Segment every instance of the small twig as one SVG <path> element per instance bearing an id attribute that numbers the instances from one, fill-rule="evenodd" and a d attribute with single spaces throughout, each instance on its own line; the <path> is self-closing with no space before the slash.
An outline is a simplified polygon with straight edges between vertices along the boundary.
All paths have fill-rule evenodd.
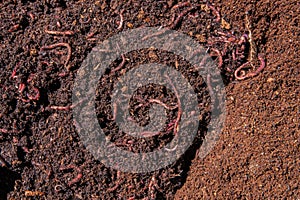
<path id="1" fill-rule="evenodd" d="M 258 59 L 259 59 L 261 63 L 259 67 L 253 72 L 247 73 L 249 74 L 244 74 L 241 76 L 239 76 L 240 71 L 248 65 L 251 64 L 250 61 L 245 63 L 238 68 L 236 69 L 234 74 L 236 79 L 239 80 L 244 80 L 244 79 L 253 77 L 259 74 L 265 67 L 265 61 L 261 55 L 259 53 L 258 55 Z"/>
<path id="2" fill-rule="evenodd" d="M 82 177 L 83 176 L 81 168 L 78 167 L 72 164 L 71 165 L 64 167 L 60 167 L 61 172 L 62 171 L 72 169 L 76 171 L 77 171 L 78 175 L 68 183 L 69 186 L 73 186 L 71 185 L 78 183 Z"/>
<path id="3" fill-rule="evenodd" d="M 54 35 L 61 35 L 66 36 L 64 35 L 69 36 L 75 35 L 74 34 L 74 32 L 72 31 L 54 31 L 48 30 L 46 27 L 45 31 L 47 34 Z"/>
<path id="4" fill-rule="evenodd" d="M 71 57 L 72 49 L 71 51 L 71 46 L 67 43 L 57 43 L 52 45 L 46 46 L 44 46 L 40 49 L 43 50 L 49 50 L 59 47 L 66 47 L 68 51 L 67 57 L 65 63 L 66 64 L 64 64 L 67 69 L 68 70 L 69 70 L 69 66 L 68 68 L 67 65 Z"/>

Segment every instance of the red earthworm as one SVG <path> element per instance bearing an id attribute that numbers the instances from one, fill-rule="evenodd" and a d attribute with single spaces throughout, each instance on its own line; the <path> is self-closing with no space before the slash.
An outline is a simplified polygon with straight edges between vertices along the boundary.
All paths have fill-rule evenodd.
<path id="1" fill-rule="evenodd" d="M 176 27 L 178 24 L 186 14 L 195 9 L 195 7 L 191 7 L 189 8 L 188 8 L 180 13 L 174 22 L 171 22 L 171 26 L 170 24 L 169 27 L 171 29 L 177 28 Z"/>
<path id="2" fill-rule="evenodd" d="M 39 92 L 38 88 L 34 87 L 33 89 L 36 94 L 34 96 L 29 94 L 27 94 L 27 97 L 31 100 L 39 100 L 40 96 L 40 92 Z"/>
<path id="3" fill-rule="evenodd" d="M 117 29 L 119 30 L 122 29 L 123 25 L 123 21 L 124 21 L 123 17 L 122 13 L 123 15 L 124 10 L 123 10 L 119 13 L 120 19 L 119 25 Z"/>
<path id="4" fill-rule="evenodd" d="M 58 192 L 62 191 L 63 190 L 63 186 L 61 185 L 56 185 L 54 188 L 55 191 Z"/>
<path id="5" fill-rule="evenodd" d="M 114 187 L 110 188 L 109 187 L 107 191 L 109 192 L 112 192 L 116 190 L 119 186 L 121 181 L 120 182 L 120 177 L 121 173 L 119 170 L 117 173 L 117 181 Z"/>
<path id="6" fill-rule="evenodd" d="M 21 102 L 22 101 L 26 103 L 30 102 L 31 101 L 23 98 L 21 98 Z"/>
<path id="7" fill-rule="evenodd" d="M 215 100 L 216 98 L 212 87 L 211 80 L 211 75 L 209 74 L 207 74 L 207 79 L 206 83 L 209 91 L 209 95 L 211 96 L 211 104 L 212 102 L 211 106 L 211 110 L 214 110 Z"/>
<path id="8" fill-rule="evenodd" d="M 122 56 L 122 61 L 118 67 L 114 69 L 112 69 L 111 73 L 112 71 L 112 73 L 117 71 L 123 67 L 125 65 L 126 59 L 124 55 L 120 55 Z"/>
<path id="9" fill-rule="evenodd" d="M 219 68 L 221 68 L 223 64 L 223 60 L 221 52 L 217 49 L 213 48 L 210 49 L 215 52 L 216 54 L 217 52 L 219 62 L 218 65 Z"/>
<path id="10" fill-rule="evenodd" d="M 113 121 L 115 121 L 117 113 L 117 105 L 114 101 L 113 106 L 113 117 L 110 119 Z"/>
<path id="11" fill-rule="evenodd" d="M 33 21 L 35 18 L 35 16 L 30 12 L 29 11 L 28 15 Z"/>
<path id="12" fill-rule="evenodd" d="M 141 132 L 140 135 L 144 137 L 152 137 L 158 135 L 159 135 L 160 132 L 156 132 L 146 131 L 145 132 Z"/>
<path id="13" fill-rule="evenodd" d="M 195 70 L 199 71 L 199 70 L 203 68 L 206 62 L 210 57 L 210 55 L 209 54 L 205 54 L 205 55 L 201 57 L 202 59 L 199 65 L 195 67 Z"/>
<path id="14" fill-rule="evenodd" d="M 17 78 L 16 73 L 20 65 L 20 63 L 17 63 L 12 72 L 11 77 L 13 78 Z"/>
<path id="15" fill-rule="evenodd" d="M 55 31 L 49 30 L 46 28 L 45 27 L 45 31 L 47 34 L 54 35 L 65 35 L 69 36 L 74 35 L 74 32 L 72 31 Z"/>
<path id="16" fill-rule="evenodd" d="M 175 5 L 170 9 L 173 10 L 174 10 L 178 8 L 186 6 L 190 6 L 191 5 L 190 2 L 181 2 L 183 3 L 179 3 Z"/>
<path id="17" fill-rule="evenodd" d="M 25 88 L 25 84 L 24 83 L 20 83 L 19 86 L 19 93 L 22 93 L 23 92 Z"/>
<path id="18" fill-rule="evenodd" d="M 7 31 L 12 32 L 13 32 L 17 30 L 20 26 L 21 25 L 17 24 L 13 26 Z"/>
<path id="19" fill-rule="evenodd" d="M 169 149 L 165 147 L 164 149 L 169 152 L 175 151 L 176 150 L 178 145 L 174 145 L 176 146 L 174 147 L 170 149 Z"/>
<path id="20" fill-rule="evenodd" d="M 153 175 L 150 182 L 148 186 L 148 190 L 150 194 L 151 199 L 157 199 L 154 197 L 156 197 L 154 192 L 155 190 L 155 189 L 159 191 L 159 192 L 163 192 L 158 185 L 157 182 L 155 175 Z"/>
<path id="21" fill-rule="evenodd" d="M 70 69 L 67 66 L 68 63 L 71 57 L 72 49 L 71 51 L 71 46 L 67 43 L 55 43 L 57 44 L 53 44 L 48 46 L 44 46 L 40 49 L 43 50 L 49 50 L 59 47 L 66 47 L 68 51 L 67 57 L 65 63 L 66 64 L 64 64 L 68 71 Z"/>
<path id="22" fill-rule="evenodd" d="M 234 49 L 232 52 L 232 57 L 235 62 L 236 60 L 236 55 Z"/>
<path id="23" fill-rule="evenodd" d="M 59 110 L 63 110 L 67 111 L 70 110 L 71 106 L 50 106 L 50 109 Z"/>
<path id="24" fill-rule="evenodd" d="M 159 100 L 155 99 L 149 99 L 150 104 L 151 103 L 155 103 L 159 104 L 165 108 L 169 110 L 173 110 L 177 108 L 179 106 L 176 105 L 172 107 L 169 106 Z"/>
<path id="25" fill-rule="evenodd" d="M 234 74 L 236 79 L 239 80 L 244 80 L 244 79 L 253 77 L 259 74 L 265 67 L 265 61 L 261 55 L 259 53 L 258 55 L 258 59 L 259 59 L 261 63 L 259 67 L 253 72 L 251 72 L 245 75 L 240 76 L 238 75 L 240 71 L 248 65 L 251 63 L 249 62 L 245 63 L 238 68 L 236 69 Z"/>
<path id="26" fill-rule="evenodd" d="M 87 99 L 88 98 L 83 98 L 83 99 L 79 101 L 74 104 L 67 106 L 51 106 L 48 108 L 55 110 L 63 110 L 67 111 L 73 108 Z"/>
<path id="27" fill-rule="evenodd" d="M 182 107 L 179 95 L 177 90 L 176 89 L 176 88 L 171 80 L 168 75 L 165 75 L 173 89 L 178 102 L 178 112 L 176 120 L 174 124 L 174 135 L 177 135 L 179 122 L 181 118 L 182 112 Z"/>
<path id="28" fill-rule="evenodd" d="M 219 11 L 213 6 L 211 4 L 207 3 L 208 8 L 209 8 L 213 11 L 214 15 L 218 18 L 215 19 L 216 22 L 220 22 L 221 18 Z"/>
<path id="29" fill-rule="evenodd" d="M 80 168 L 76 166 L 71 164 L 71 165 L 64 167 L 62 167 L 58 168 L 62 171 L 72 169 L 76 171 L 77 171 L 78 175 L 68 183 L 69 186 L 73 186 L 71 185 L 78 183 L 82 177 L 83 176 L 81 168 Z"/>
<path id="30" fill-rule="evenodd" d="M 68 73 L 64 72 L 62 72 L 57 75 L 60 77 L 64 77 L 68 75 Z"/>
<path id="31" fill-rule="evenodd" d="M 98 31 L 92 31 L 94 32 L 90 32 L 86 37 L 88 39 L 92 38 L 97 32 Z"/>

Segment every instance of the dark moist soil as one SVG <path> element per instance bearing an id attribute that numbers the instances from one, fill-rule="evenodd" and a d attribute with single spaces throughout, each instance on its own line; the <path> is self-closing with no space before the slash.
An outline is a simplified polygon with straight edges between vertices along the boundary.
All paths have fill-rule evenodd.
<path id="1" fill-rule="evenodd" d="M 174 137 L 174 132 L 166 128 L 157 136 L 139 140 L 119 131 L 112 118 L 113 105 L 110 105 L 110 92 L 117 77 L 125 74 L 128 70 L 141 64 L 157 62 L 173 67 L 182 73 L 190 82 L 197 94 L 201 114 L 198 132 L 193 144 L 188 150 L 176 163 L 157 171 L 143 174 L 125 173 L 105 167 L 101 162 L 94 159 L 81 142 L 74 125 L 70 108 L 72 97 L 72 89 L 77 71 L 88 54 L 98 43 L 123 30 L 147 26 L 168 26 L 174 15 L 177 16 L 191 6 L 186 6 L 175 9 L 171 9 L 179 1 L 67 1 L 8 1 L 1 3 L 0 24 L 1 29 L 0 74 L 0 165 L 0 199 L 204 199 L 240 198 L 244 199 L 271 198 L 296 199 L 300 196 L 299 179 L 300 158 L 299 93 L 299 3 L 295 1 L 269 1 L 245 2 L 229 0 L 212 2 L 214 7 L 220 10 L 222 20 L 218 21 L 214 12 L 203 2 L 190 1 L 194 9 L 184 15 L 181 21 L 172 28 L 190 36 L 206 47 L 218 66 L 218 57 L 212 49 L 224 50 L 223 63 L 220 67 L 226 87 L 226 108 L 227 112 L 226 125 L 215 148 L 208 156 L 201 160 L 195 155 L 206 132 L 206 126 L 210 119 L 211 103 L 214 99 L 208 93 L 210 88 L 187 61 L 176 55 L 156 49 L 144 49 L 125 54 L 126 64 L 114 73 L 108 72 L 100 78 L 96 101 L 96 108 L 99 122 L 105 133 L 118 146 L 128 151 L 137 152 L 148 152 L 162 147 Z M 227 43 L 218 41 L 221 37 L 220 32 L 227 33 L 226 38 L 234 37 L 239 38 L 245 33 L 249 34 L 246 24 L 246 10 L 252 23 L 253 38 L 258 47 L 258 53 L 262 53 L 267 63 L 266 69 L 257 76 L 243 81 L 235 81 L 233 71 L 250 58 L 250 42 L 240 45 L 234 43 Z M 130 103 L 130 111 L 134 120 L 141 125 L 148 124 L 149 99 L 158 99 L 169 106 L 176 105 L 177 101 L 174 92 L 157 85 L 150 85 L 137 90 Z M 68 63 L 67 47 L 59 47 L 52 49 L 45 47 L 59 42 L 70 44 L 72 53 Z M 168 111 L 168 123 L 175 119 L 179 109 Z M 51 35 L 44 30 L 69 31 L 62 35 Z M 243 48 L 242 54 L 234 60 L 232 52 Z M 110 65 L 114 69 L 122 63 L 121 57 Z M 120 19 L 119 13 L 123 13 L 124 22 L 122 27 L 118 30 Z M 57 110 L 52 106 L 66 106 Z M 146 105 L 139 107 L 140 102 Z"/>

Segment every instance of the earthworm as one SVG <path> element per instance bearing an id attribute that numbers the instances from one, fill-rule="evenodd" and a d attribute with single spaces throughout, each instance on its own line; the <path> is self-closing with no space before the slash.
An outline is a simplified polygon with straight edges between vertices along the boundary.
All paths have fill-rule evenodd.
<path id="1" fill-rule="evenodd" d="M 19 93 L 22 93 L 23 92 L 25 88 L 25 84 L 24 83 L 20 83 L 19 86 Z"/>
<path id="2" fill-rule="evenodd" d="M 123 67 L 126 61 L 126 59 L 124 55 L 120 55 L 122 56 L 122 61 L 119 66 L 111 71 L 112 73 L 117 71 Z"/>
<path id="3" fill-rule="evenodd" d="M 209 91 L 209 95 L 211 96 L 211 104 L 212 102 L 211 110 L 214 110 L 215 100 L 216 99 L 215 96 L 212 86 L 211 79 L 211 75 L 209 74 L 207 74 L 207 79 L 206 83 Z"/>
<path id="4" fill-rule="evenodd" d="M 60 167 L 60 169 L 61 171 L 66 170 L 72 169 L 76 171 L 77 171 L 78 175 L 68 183 L 69 186 L 73 186 L 71 185 L 78 183 L 82 177 L 83 176 L 81 168 L 80 168 L 76 166 L 71 164 L 72 165 L 70 165 L 66 167 Z"/>
<path id="5" fill-rule="evenodd" d="M 178 129 L 178 124 L 180 120 L 182 113 L 182 108 L 180 98 L 177 90 L 176 89 L 176 88 L 171 80 L 168 75 L 165 75 L 173 89 L 178 102 L 178 112 L 176 120 L 174 124 L 174 135 L 177 135 Z"/>
<path id="6" fill-rule="evenodd" d="M 216 22 L 220 22 L 221 19 L 219 11 L 213 6 L 211 4 L 207 3 L 207 6 L 212 10 L 214 14 L 217 18 L 215 20 Z"/>
<path id="7" fill-rule="evenodd" d="M 113 105 L 113 117 L 111 118 L 108 119 L 114 121 L 115 121 L 117 113 L 117 103 L 114 102 Z"/>
<path id="8" fill-rule="evenodd" d="M 154 192 L 155 190 L 155 189 L 159 191 L 159 192 L 163 192 L 158 185 L 157 182 L 155 175 L 153 175 L 150 182 L 148 186 L 148 190 L 150 194 L 151 199 L 157 199 L 154 197 L 156 197 Z"/>
<path id="9" fill-rule="evenodd" d="M 62 191 L 63 190 L 63 186 L 61 185 L 56 185 L 54 188 L 55 191 L 58 192 Z"/>
<path id="10" fill-rule="evenodd" d="M 59 110 L 63 110 L 67 111 L 70 110 L 71 106 L 50 106 L 50 109 Z"/>
<path id="11" fill-rule="evenodd" d="M 123 9 L 119 14 L 120 18 L 119 26 L 118 26 L 117 30 L 118 30 L 122 29 L 124 20 L 123 17 L 123 15 L 122 15 L 124 11 Z"/>
<path id="12" fill-rule="evenodd" d="M 20 26 L 21 25 L 17 24 L 13 26 L 7 31 L 9 32 L 13 32 L 17 30 Z"/>
<path id="13" fill-rule="evenodd" d="M 48 108 L 55 110 L 63 110 L 67 111 L 73 108 L 87 99 L 88 98 L 83 98 L 83 99 L 79 101 L 74 104 L 66 106 L 51 106 Z"/>
<path id="14" fill-rule="evenodd" d="M 146 36 L 142 38 L 142 41 L 146 40 L 152 37 L 158 36 L 166 32 L 168 29 L 163 29 L 159 30 L 159 31 L 152 34 Z"/>
<path id="15" fill-rule="evenodd" d="M 74 32 L 72 31 L 54 31 L 48 30 L 46 27 L 45 31 L 47 34 L 54 35 L 65 35 L 69 36 L 74 35 Z"/>
<path id="16" fill-rule="evenodd" d="M 245 75 L 240 76 L 238 75 L 240 71 L 248 65 L 252 63 L 248 62 L 247 62 L 242 65 L 238 68 L 236 69 L 234 74 L 236 79 L 239 80 L 244 80 L 244 79 L 253 77 L 259 74 L 265 67 L 265 61 L 261 55 L 259 53 L 258 55 L 258 59 L 259 59 L 261 64 L 260 65 L 254 72 L 251 72 Z"/>
<path id="17" fill-rule="evenodd" d="M 186 14 L 195 9 L 195 7 L 191 7 L 181 12 L 178 16 L 174 22 L 173 23 L 173 19 L 170 26 L 169 24 L 169 28 L 172 29 L 176 28 L 176 27 L 178 24 Z"/>
<path id="18" fill-rule="evenodd" d="M 68 63 L 71 57 L 72 49 L 71 51 L 71 46 L 67 43 L 55 43 L 57 44 L 53 44 L 48 46 L 44 46 L 40 49 L 43 50 L 49 50 L 59 47 L 66 47 L 68 51 L 68 54 L 66 59 L 65 64 L 64 64 L 68 71 L 70 69 L 67 66 Z"/>
<path id="19" fill-rule="evenodd" d="M 97 32 L 98 31 L 92 31 L 94 32 L 90 32 L 86 37 L 87 39 L 91 39 Z"/>
<path id="20" fill-rule="evenodd" d="M 29 11 L 28 15 L 33 21 L 35 18 L 35 16 L 30 12 Z"/>
<path id="21" fill-rule="evenodd" d="M 17 77 L 16 74 L 18 67 L 19 69 L 20 63 L 18 63 L 14 68 L 11 75 L 12 78 L 16 78 Z"/>
<path id="22" fill-rule="evenodd" d="M 29 94 L 27 94 L 27 97 L 31 100 L 39 100 L 40 96 L 40 92 L 39 92 L 38 88 L 34 87 L 33 89 L 36 94 L 34 96 Z"/>
<path id="23" fill-rule="evenodd" d="M 121 172 L 119 170 L 117 173 L 117 181 L 114 187 L 108 188 L 107 192 L 108 191 L 109 192 L 113 192 L 114 191 L 119 187 L 120 183 L 120 178 L 119 180 Z"/>
<path id="24" fill-rule="evenodd" d="M 179 106 L 176 105 L 172 107 L 169 106 L 159 100 L 155 99 L 149 99 L 150 104 L 151 103 L 155 103 L 159 104 L 165 108 L 169 110 L 173 110 L 177 108 Z"/>
<path id="25" fill-rule="evenodd" d="M 175 151 L 176 150 L 178 145 L 174 145 L 176 146 L 174 147 L 170 149 L 169 149 L 165 147 L 164 149 L 169 152 Z"/>
<path id="26" fill-rule="evenodd" d="M 210 49 L 215 52 L 216 54 L 217 52 L 219 62 L 218 63 L 218 67 L 221 68 L 223 64 L 223 60 L 221 52 L 217 49 L 213 48 Z"/>
<path id="27" fill-rule="evenodd" d="M 175 5 L 170 9 L 173 10 L 174 10 L 178 8 L 186 6 L 190 6 L 191 5 L 190 2 L 181 2 L 183 3 L 179 3 Z"/>
<path id="28" fill-rule="evenodd" d="M 157 132 L 145 131 L 146 132 L 141 132 L 140 135 L 144 137 L 152 137 L 159 134 L 161 132 Z"/>

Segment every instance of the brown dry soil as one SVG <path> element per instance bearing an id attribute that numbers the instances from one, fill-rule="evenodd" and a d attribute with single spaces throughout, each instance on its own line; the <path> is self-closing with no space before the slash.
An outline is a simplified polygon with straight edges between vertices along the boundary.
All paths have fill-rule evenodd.
<path id="1" fill-rule="evenodd" d="M 199 107 L 201 111 L 200 125 L 194 143 L 178 161 L 165 168 L 146 174 L 123 173 L 105 166 L 88 152 L 82 143 L 74 126 L 71 112 L 72 90 L 77 71 L 90 51 L 102 41 L 121 31 L 144 26 L 167 26 L 173 17 L 186 10 L 188 6 L 172 9 L 179 2 L 175 0 L 159 1 L 103 1 L 66 1 L 62 0 L 30 1 L 1 1 L 0 24 L 1 29 L 0 38 L 1 46 L 0 55 L 0 199 L 256 199 L 299 199 L 300 195 L 299 177 L 300 173 L 300 125 L 299 120 L 300 108 L 299 25 L 300 3 L 296 1 L 245 1 L 231 0 L 210 2 L 220 11 L 223 23 L 217 22 L 215 13 L 202 1 L 191 1 L 194 9 L 184 14 L 182 20 L 171 28 L 189 35 L 208 48 L 212 57 L 218 64 L 218 58 L 211 49 L 225 50 L 221 70 L 226 87 L 226 106 L 227 114 L 225 126 L 214 149 L 202 161 L 196 155 L 206 131 L 206 126 L 210 119 L 210 103 L 213 99 L 208 94 L 210 88 L 187 61 L 176 55 L 155 49 L 147 49 L 126 53 L 125 65 L 114 73 L 108 70 L 104 76 L 100 78 L 96 101 L 98 119 L 107 136 L 118 146 L 133 152 L 148 152 L 163 146 L 174 137 L 174 131 L 167 126 L 158 136 L 147 139 L 136 140 L 119 131 L 112 119 L 109 92 L 114 81 L 132 67 L 149 62 L 160 62 L 174 67 L 188 78 L 198 95 Z M 237 49 L 242 49 L 240 45 L 229 43 L 226 50 L 223 42 L 215 41 L 221 38 L 220 31 L 229 33 L 225 36 L 239 38 L 245 33 L 249 34 L 246 24 L 246 10 L 251 21 L 254 40 L 267 63 L 265 68 L 258 76 L 242 81 L 235 81 L 233 71 L 250 58 L 250 43 L 245 44 L 241 55 L 234 59 L 231 53 Z M 175 93 L 157 85 L 150 85 L 137 91 L 132 99 L 130 106 L 133 119 L 141 125 L 148 124 L 149 99 L 158 99 L 168 105 L 176 105 L 177 101 Z M 44 47 L 59 42 L 68 43 L 71 47 L 71 57 L 68 63 L 66 46 L 49 49 Z M 173 122 L 179 112 L 178 107 L 167 112 L 169 125 Z M 51 35 L 44 30 L 70 31 L 62 35 Z M 122 61 L 121 57 L 111 64 L 112 68 L 118 67 Z M 118 30 L 120 19 L 119 13 L 123 14 L 124 22 Z M 57 110 L 52 106 L 66 106 Z"/>

